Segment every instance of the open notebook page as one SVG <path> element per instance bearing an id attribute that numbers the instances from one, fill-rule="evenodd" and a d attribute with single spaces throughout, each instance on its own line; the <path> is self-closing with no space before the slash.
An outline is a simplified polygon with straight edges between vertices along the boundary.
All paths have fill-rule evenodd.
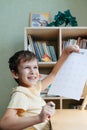
<path id="1" fill-rule="evenodd" d="M 73 99 L 79 100 L 82 94 L 83 89 L 86 81 L 87 79 L 87 50 L 85 49 L 80 49 L 80 53 L 74 53 L 76 52 L 71 53 L 65 62 L 62 66 L 58 73 L 57 74 L 54 80 L 48 93 L 48 95 L 57 95 L 62 96 Z"/>

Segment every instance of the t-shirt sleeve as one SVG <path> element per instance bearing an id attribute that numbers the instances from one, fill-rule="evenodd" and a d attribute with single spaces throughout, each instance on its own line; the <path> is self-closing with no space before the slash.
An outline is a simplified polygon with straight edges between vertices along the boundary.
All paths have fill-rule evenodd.
<path id="1" fill-rule="evenodd" d="M 11 99 L 8 105 L 8 108 L 20 109 L 27 110 L 29 107 L 29 103 L 28 98 L 24 93 L 20 92 L 16 92 L 12 94 Z"/>

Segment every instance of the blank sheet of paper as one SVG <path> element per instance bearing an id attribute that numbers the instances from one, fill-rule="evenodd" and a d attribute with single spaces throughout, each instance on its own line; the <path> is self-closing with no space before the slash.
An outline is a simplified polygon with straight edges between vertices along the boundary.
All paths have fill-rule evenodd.
<path id="1" fill-rule="evenodd" d="M 74 52 L 71 54 L 69 56 L 65 62 L 62 66 L 58 73 L 57 74 L 54 80 L 48 93 L 48 95 L 57 95 L 67 97 L 73 99 L 79 100 L 81 97 L 84 86 L 87 79 L 87 50 L 85 49 L 80 49 L 80 53 L 76 53 Z"/>

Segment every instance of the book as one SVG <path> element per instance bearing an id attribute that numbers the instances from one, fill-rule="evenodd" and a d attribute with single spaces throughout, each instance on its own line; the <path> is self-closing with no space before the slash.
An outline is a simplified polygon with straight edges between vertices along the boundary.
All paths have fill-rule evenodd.
<path id="1" fill-rule="evenodd" d="M 51 58 L 48 53 L 47 46 L 45 42 L 40 43 L 42 44 L 38 43 L 38 46 L 40 50 L 41 54 L 41 58 L 43 62 L 50 62 L 51 60 Z"/>
<path id="2" fill-rule="evenodd" d="M 27 49 L 35 54 L 35 50 L 33 44 L 34 41 L 33 40 L 31 36 L 32 35 L 28 35 L 27 37 L 28 39 L 28 48 Z"/>
<path id="3" fill-rule="evenodd" d="M 47 44 L 47 49 L 50 57 L 51 59 L 52 62 L 51 52 L 50 54 L 49 46 Z"/>
<path id="4" fill-rule="evenodd" d="M 75 39 L 69 39 L 68 42 L 69 40 L 69 45 L 77 45 L 77 40 Z"/>
<path id="5" fill-rule="evenodd" d="M 48 50 L 46 42 L 43 42 L 42 44 L 45 54 L 47 54 L 50 58 L 50 54 Z"/>
<path id="6" fill-rule="evenodd" d="M 35 53 L 37 57 L 39 62 L 41 62 L 42 61 L 40 52 L 38 48 L 36 40 L 35 42 L 34 40 L 33 44 L 35 51 Z"/>
<path id="7" fill-rule="evenodd" d="M 75 39 L 67 39 L 69 40 L 62 41 L 62 49 L 64 49 L 70 45 L 77 45 L 77 40 Z"/>
<path id="8" fill-rule="evenodd" d="M 80 48 L 87 49 L 87 39 L 79 37 L 78 36 L 77 42 Z"/>
<path id="9" fill-rule="evenodd" d="M 45 52 L 42 44 L 41 42 L 40 47 L 43 54 L 44 56 Z"/>
<path id="10" fill-rule="evenodd" d="M 41 55 L 41 59 L 43 57 L 44 53 L 44 51 L 42 47 L 42 42 L 38 41 L 37 40 L 37 45 L 39 49 Z"/>
<path id="11" fill-rule="evenodd" d="M 57 60 L 57 56 L 56 55 L 54 46 L 50 45 L 48 47 L 51 55 L 52 61 L 56 62 Z"/>

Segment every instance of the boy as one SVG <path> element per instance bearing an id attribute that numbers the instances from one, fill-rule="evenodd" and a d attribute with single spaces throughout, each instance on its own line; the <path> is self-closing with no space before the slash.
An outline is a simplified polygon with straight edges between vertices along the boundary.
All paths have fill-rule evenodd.
<path id="1" fill-rule="evenodd" d="M 76 46 L 68 46 L 63 52 L 61 57 L 56 64 L 52 71 L 46 78 L 41 81 L 39 81 L 39 77 L 38 62 L 36 57 L 32 52 L 26 51 L 20 51 L 14 54 L 9 60 L 9 67 L 11 71 L 13 78 L 17 81 L 18 85 L 13 91 L 10 103 L 9 104 L 7 109 L 0 122 L 0 128 L 3 130 L 51 130 L 49 123 L 49 119 L 53 114 L 55 110 L 55 106 L 53 102 L 50 102 L 46 104 L 44 100 L 40 97 L 40 92 L 45 89 L 52 83 L 56 75 L 56 74 L 64 62 L 67 58 L 70 53 L 75 52 L 79 52 L 79 48 Z M 53 107 L 51 107 L 52 105 Z"/>

